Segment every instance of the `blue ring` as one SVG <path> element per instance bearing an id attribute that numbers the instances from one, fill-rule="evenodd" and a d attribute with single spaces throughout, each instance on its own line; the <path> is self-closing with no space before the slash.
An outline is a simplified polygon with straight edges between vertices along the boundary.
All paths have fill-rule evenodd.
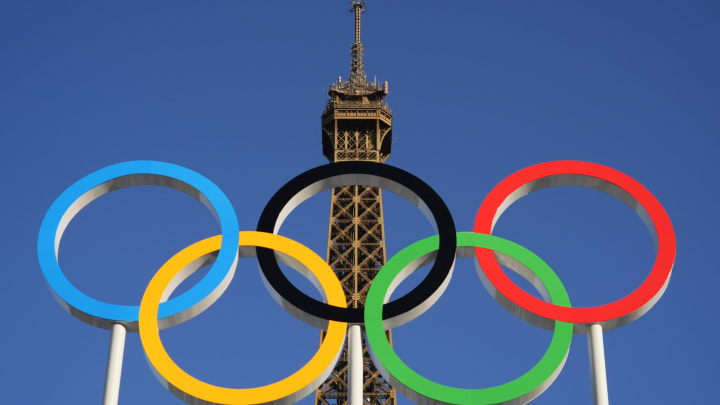
<path id="1" fill-rule="evenodd" d="M 41 225 L 38 240 L 38 257 L 43 274 L 52 292 L 67 311 L 84 321 L 102 328 L 110 328 L 113 322 L 126 323 L 132 330 L 136 330 L 140 306 L 118 305 L 99 301 L 81 292 L 67 279 L 59 265 L 56 254 L 55 241 L 65 216 L 76 202 L 85 205 L 102 195 L 119 188 L 140 184 L 157 184 L 180 190 L 193 196 L 211 210 L 220 224 L 223 237 L 220 250 L 216 260 L 206 275 L 195 285 L 184 293 L 161 304 L 159 308 L 159 319 L 176 316 L 190 310 L 212 294 L 234 269 L 237 261 L 239 238 L 239 227 L 236 214 L 229 200 L 218 186 L 205 177 L 189 169 L 169 163 L 156 161 L 128 161 L 105 167 L 84 177 L 65 190 L 53 203 L 46 214 Z M 126 184 L 116 184 L 104 190 L 100 189 L 98 196 L 86 195 L 95 189 L 123 177 L 128 179 Z M 88 202 L 78 201 L 84 197 L 89 198 Z"/>

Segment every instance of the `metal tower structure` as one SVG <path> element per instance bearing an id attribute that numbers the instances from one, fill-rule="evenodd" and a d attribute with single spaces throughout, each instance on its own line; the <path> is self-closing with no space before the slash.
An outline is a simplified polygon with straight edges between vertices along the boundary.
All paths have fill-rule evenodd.
<path id="1" fill-rule="evenodd" d="M 382 84 L 367 82 L 363 60 L 364 48 L 361 42 L 361 15 L 365 10 L 363 1 L 350 1 L 355 18 L 355 40 L 351 48 L 352 60 L 348 81 L 343 82 L 341 78 L 328 89 L 329 99 L 322 115 L 322 137 L 323 153 L 330 162 L 351 161 L 362 161 L 383 162 L 390 156 L 392 129 L 392 113 L 384 100 L 388 93 L 387 81 Z M 375 187 L 351 185 L 332 189 L 327 261 L 340 280 L 345 290 L 348 306 L 356 308 L 364 306 L 367 293 L 371 282 L 386 260 L 381 189 Z M 393 405 L 397 404 L 395 391 L 374 366 L 363 343 L 363 404 Z M 315 405 L 340 405 L 349 403 L 348 390 L 349 362 L 347 343 L 336 368 L 326 382 L 316 392 Z"/>

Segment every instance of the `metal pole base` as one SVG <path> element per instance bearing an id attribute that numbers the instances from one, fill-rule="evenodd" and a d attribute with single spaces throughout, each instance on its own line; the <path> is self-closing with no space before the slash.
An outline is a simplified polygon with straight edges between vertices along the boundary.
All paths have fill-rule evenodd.
<path id="1" fill-rule="evenodd" d="M 591 374 L 594 402 L 595 405 L 609 405 L 607 381 L 602 326 L 599 324 L 593 324 L 588 331 L 588 349 L 589 353 Z"/>
<path id="2" fill-rule="evenodd" d="M 360 325 L 354 324 L 349 327 L 348 334 L 348 391 L 349 405 L 363 405 L 363 360 L 362 337 L 362 329 Z"/>
<path id="3" fill-rule="evenodd" d="M 121 376 L 126 334 L 126 328 L 121 324 L 115 323 L 112 328 L 108 358 L 105 384 L 102 405 L 117 405 L 118 403 Z"/>

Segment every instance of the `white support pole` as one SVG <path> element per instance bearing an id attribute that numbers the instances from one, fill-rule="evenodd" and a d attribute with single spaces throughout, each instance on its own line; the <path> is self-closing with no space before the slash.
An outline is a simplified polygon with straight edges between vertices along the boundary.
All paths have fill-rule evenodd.
<path id="1" fill-rule="evenodd" d="M 126 334 L 126 329 L 122 324 L 116 323 L 112 326 L 110 345 L 108 356 L 105 384 L 103 398 L 103 405 L 117 405 L 118 403 L 121 376 Z"/>
<path id="2" fill-rule="evenodd" d="M 593 393 L 595 405 L 609 405 L 607 381 L 605 360 L 602 325 L 598 324 L 592 324 L 588 333 L 588 345 Z"/>
<path id="3" fill-rule="evenodd" d="M 349 405 L 363 405 L 363 360 L 362 337 L 362 330 L 360 325 L 354 324 L 349 327 L 348 336 L 348 391 Z"/>

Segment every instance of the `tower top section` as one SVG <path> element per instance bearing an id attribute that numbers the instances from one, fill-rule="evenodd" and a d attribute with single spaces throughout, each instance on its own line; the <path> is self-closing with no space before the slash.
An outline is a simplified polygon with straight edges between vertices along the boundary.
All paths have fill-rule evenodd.
<path id="1" fill-rule="evenodd" d="M 366 161 L 383 162 L 390 156 L 392 140 L 392 113 L 385 100 L 388 93 L 388 83 L 368 82 L 363 66 L 363 46 L 361 42 L 361 15 L 365 10 L 364 1 L 350 0 L 355 19 L 355 40 L 351 47 L 352 61 L 348 80 L 344 82 L 341 77 L 329 87 L 328 93 L 330 97 L 322 114 L 322 131 L 323 153 L 330 162 L 349 161 Z"/>
<path id="2" fill-rule="evenodd" d="M 331 96 L 335 93 L 339 93 L 347 95 L 366 95 L 375 94 L 376 98 L 382 99 L 387 93 L 387 83 L 380 84 L 368 82 L 364 67 L 363 57 L 364 55 L 364 47 L 361 41 L 361 16 L 366 11 L 365 6 L 366 2 L 361 0 L 350 0 L 351 7 L 350 12 L 354 13 L 355 21 L 355 30 L 354 41 L 351 47 L 351 55 L 352 57 L 348 81 L 344 82 L 340 76 L 337 82 L 330 86 L 329 92 Z"/>

